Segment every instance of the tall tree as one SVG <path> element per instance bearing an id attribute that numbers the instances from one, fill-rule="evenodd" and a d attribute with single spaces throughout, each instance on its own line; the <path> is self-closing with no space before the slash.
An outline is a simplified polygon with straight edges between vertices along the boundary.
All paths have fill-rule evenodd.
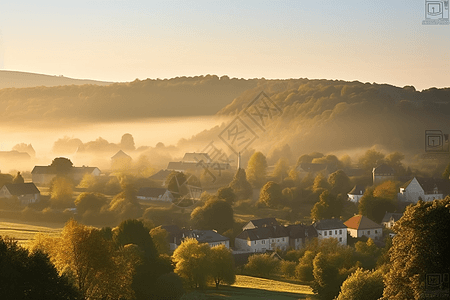
<path id="1" fill-rule="evenodd" d="M 282 190 L 280 185 L 279 184 L 272 181 L 268 181 L 263 187 L 260 192 L 259 201 L 269 207 L 274 208 L 281 204 L 283 199 Z"/>
<path id="2" fill-rule="evenodd" d="M 218 199 L 213 196 L 206 202 L 204 206 L 195 208 L 191 214 L 191 222 L 194 228 L 200 229 L 211 230 L 217 230 L 220 234 L 232 228 L 234 223 L 234 214 L 233 209 L 230 204 L 223 200 Z"/>
<path id="3" fill-rule="evenodd" d="M 231 187 L 222 187 L 218 189 L 217 194 L 217 198 L 220 199 L 224 200 L 231 205 L 236 201 L 236 195 Z"/>
<path id="4" fill-rule="evenodd" d="M 284 159 L 283 157 L 279 159 L 275 165 L 272 175 L 277 181 L 281 183 L 288 175 L 289 169 L 289 162 L 285 157 Z"/>
<path id="5" fill-rule="evenodd" d="M 246 173 L 244 169 L 238 169 L 233 179 L 230 183 L 229 186 L 233 191 L 236 194 L 237 200 L 251 199 L 252 197 L 253 190 L 251 185 L 247 180 Z"/>
<path id="6" fill-rule="evenodd" d="M 62 176 L 56 176 L 52 181 L 50 187 L 50 200 L 53 207 L 60 208 L 73 207 L 73 183 L 68 177 Z"/>
<path id="7" fill-rule="evenodd" d="M 217 289 L 221 283 L 225 283 L 230 285 L 234 283 L 236 278 L 235 274 L 234 259 L 231 251 L 224 245 L 219 245 L 211 248 L 211 275 L 216 285 Z"/>
<path id="8" fill-rule="evenodd" d="M 208 244 L 206 243 L 199 244 L 197 240 L 189 238 L 184 240 L 180 246 L 173 252 L 173 259 L 176 265 L 175 269 L 175 273 L 186 280 L 187 283 L 193 288 L 203 288 L 206 286 L 207 280 L 211 273 L 211 250 Z"/>
<path id="9" fill-rule="evenodd" d="M 337 171 L 331 174 L 328 178 L 328 182 L 330 186 L 331 190 L 331 192 L 337 195 L 338 194 L 346 194 L 352 189 L 352 185 L 350 180 L 348 176 L 341 170 L 337 170 Z"/>
<path id="10" fill-rule="evenodd" d="M 54 168 L 57 174 L 60 175 L 66 175 L 70 173 L 72 169 L 73 165 L 73 164 L 70 159 L 63 157 L 58 157 L 54 159 L 51 164 L 50 167 Z"/>
<path id="11" fill-rule="evenodd" d="M 424 202 L 420 200 L 417 204 L 408 206 L 401 219 L 394 225 L 394 230 L 397 234 L 392 241 L 392 246 L 389 252 L 391 267 L 389 273 L 385 277 L 385 288 L 383 294 L 383 299 L 419 299 L 436 296 L 437 295 L 433 295 L 433 290 L 427 290 L 427 276 L 434 274 L 447 274 L 450 267 L 450 257 L 446 254 L 450 252 L 450 242 L 446 237 L 450 231 L 450 196 L 442 200 L 435 200 L 431 202 Z"/>
<path id="12" fill-rule="evenodd" d="M 368 188 L 364 193 L 359 202 L 358 207 L 359 213 L 378 223 L 381 223 L 383 217 L 386 211 L 393 211 L 397 208 L 394 201 L 390 199 L 379 197 L 375 197 L 374 192 L 374 188 Z M 383 191 L 378 191 L 381 193 Z"/>
<path id="13" fill-rule="evenodd" d="M 16 184 L 23 184 L 24 182 L 24 180 L 21 174 L 19 173 L 21 172 L 17 172 L 16 176 L 13 179 L 13 183 Z"/>
<path id="14" fill-rule="evenodd" d="M 345 199 L 340 195 L 335 195 L 330 193 L 330 192 L 326 190 L 319 196 L 319 201 L 313 207 L 311 211 L 311 218 L 314 220 L 337 218 L 341 216 L 345 203 Z"/>
<path id="15" fill-rule="evenodd" d="M 263 153 L 259 152 L 255 152 L 250 158 L 248 162 L 248 166 L 247 170 L 248 176 L 248 180 L 252 185 L 253 187 L 257 188 L 262 187 L 265 183 L 266 180 L 267 164 L 266 158 Z"/>
<path id="16" fill-rule="evenodd" d="M 364 270 L 359 268 L 344 281 L 341 287 L 341 291 L 338 296 L 336 300 L 376 300 L 381 298 L 383 293 L 384 284 L 383 283 L 383 275 L 380 270 L 374 271 Z"/>
<path id="17" fill-rule="evenodd" d="M 373 149 L 368 149 L 363 156 L 359 158 L 359 163 L 360 167 L 367 171 L 372 171 L 372 169 L 376 167 L 380 164 L 385 162 L 384 158 L 385 156 L 384 154 L 380 152 Z"/>

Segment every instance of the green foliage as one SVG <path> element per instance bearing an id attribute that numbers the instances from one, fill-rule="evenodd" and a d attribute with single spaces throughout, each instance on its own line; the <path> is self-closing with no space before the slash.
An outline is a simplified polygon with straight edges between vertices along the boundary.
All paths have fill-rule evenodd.
<path id="1" fill-rule="evenodd" d="M 406 170 L 401 161 L 405 158 L 404 154 L 403 154 L 399 152 L 392 152 L 385 157 L 385 161 L 387 165 L 393 168 L 396 175 L 397 176 L 401 176 L 406 174 Z"/>
<path id="2" fill-rule="evenodd" d="M 157 257 L 157 250 L 155 246 L 152 238 L 149 232 L 149 228 L 146 228 L 143 222 L 139 220 L 133 219 L 129 219 L 120 223 L 119 227 L 114 232 L 113 240 L 117 245 L 124 246 L 128 244 L 133 244 L 138 246 L 144 253 L 146 257 L 153 259 Z"/>
<path id="3" fill-rule="evenodd" d="M 289 261 L 285 260 L 284 260 L 280 262 L 279 267 L 280 274 L 288 278 L 294 278 L 296 275 L 296 266 L 297 266 L 296 262 Z"/>
<path id="4" fill-rule="evenodd" d="M 183 283 L 181 278 L 175 273 L 171 272 L 160 276 L 155 283 L 155 289 L 153 293 L 154 299 L 163 300 L 175 300 L 179 299 L 184 295 L 185 291 L 183 287 Z"/>
<path id="5" fill-rule="evenodd" d="M 275 272 L 279 265 L 279 260 L 270 256 L 269 254 L 256 254 L 248 257 L 248 262 L 245 266 L 245 269 L 252 274 L 256 276 L 261 276 L 266 277 Z"/>
<path id="6" fill-rule="evenodd" d="M 345 201 L 341 195 L 335 195 L 331 194 L 327 189 L 319 196 L 319 201 L 314 206 L 311 211 L 311 217 L 313 220 L 330 219 L 334 217 L 339 218 L 343 210 L 344 205 Z"/>
<path id="7" fill-rule="evenodd" d="M 73 164 L 70 160 L 70 159 L 63 157 L 56 157 L 52 162 L 50 166 L 55 170 L 58 175 L 66 175 L 70 173 L 72 169 L 73 165 Z"/>
<path id="8" fill-rule="evenodd" d="M 211 274 L 217 289 L 222 282 L 230 285 L 234 283 L 236 279 L 234 263 L 234 258 L 230 249 L 229 249 L 224 245 L 217 245 L 219 246 L 212 247 L 210 255 L 211 263 Z"/>
<path id="9" fill-rule="evenodd" d="M 208 277 L 211 272 L 211 250 L 208 244 L 204 243 L 200 245 L 196 239 L 185 239 L 179 247 L 173 252 L 173 260 L 176 265 L 175 272 L 177 274 L 185 280 L 191 288 L 204 288 L 206 285 Z"/>
<path id="10" fill-rule="evenodd" d="M 359 164 L 362 168 L 368 172 L 370 172 L 376 167 L 381 164 L 385 162 L 384 157 L 385 159 L 385 155 L 383 153 L 379 152 L 374 149 L 370 149 L 365 152 L 365 153 L 359 160 Z"/>
<path id="11" fill-rule="evenodd" d="M 281 182 L 288 176 L 289 168 L 289 162 L 285 157 L 284 159 L 283 157 L 279 159 L 275 165 L 272 175 L 272 177 L 276 179 L 277 181 Z"/>
<path id="12" fill-rule="evenodd" d="M 379 249 L 371 238 L 369 238 L 365 243 L 361 241 L 356 242 L 355 247 L 355 254 L 358 260 L 361 264 L 364 269 L 370 270 L 375 268 L 377 264 L 377 262 L 381 254 L 381 249 Z"/>
<path id="13" fill-rule="evenodd" d="M 229 203 L 224 200 L 221 200 L 214 197 L 211 197 L 205 204 L 204 206 L 195 208 L 191 214 L 191 222 L 193 227 L 197 229 L 202 229 L 217 230 L 218 233 L 223 233 L 229 229 L 233 228 L 234 220 L 234 214 L 233 209 Z"/>
<path id="14" fill-rule="evenodd" d="M 346 195 L 352 189 L 352 185 L 350 180 L 348 176 L 341 170 L 339 170 L 329 175 L 328 179 L 328 183 L 331 189 L 331 193 L 335 194 L 335 195 L 339 194 L 343 194 Z"/>
<path id="15" fill-rule="evenodd" d="M 233 191 L 235 194 L 237 198 L 237 200 L 242 200 L 251 199 L 252 197 L 253 192 L 251 184 L 247 181 L 246 173 L 244 169 L 238 169 L 233 179 L 230 183 L 229 186 Z"/>
<path id="16" fill-rule="evenodd" d="M 169 254 L 170 250 L 169 240 L 167 231 L 163 229 L 159 226 L 154 228 L 150 230 L 150 234 L 157 250 L 159 254 Z"/>
<path id="17" fill-rule="evenodd" d="M 224 200 L 231 205 L 236 201 L 236 195 L 231 187 L 222 187 L 218 189 L 217 194 L 217 198 L 223 200 Z"/>
<path id="18" fill-rule="evenodd" d="M 375 189 L 371 188 L 367 188 L 360 200 L 358 206 L 359 213 L 367 217 L 377 223 L 381 223 L 382 219 L 387 211 L 395 211 L 396 205 L 395 200 L 384 198 L 375 197 L 374 195 Z M 382 189 L 378 189 L 377 193 L 381 195 L 387 195 L 388 191 Z"/>
<path id="19" fill-rule="evenodd" d="M 375 300 L 380 299 L 383 293 L 384 286 L 383 281 L 383 274 L 379 271 L 373 271 L 365 270 L 358 268 L 355 272 L 350 275 L 343 283 L 337 300 Z"/>
<path id="20" fill-rule="evenodd" d="M 313 261 L 316 254 L 315 251 L 307 250 L 304 254 L 299 260 L 299 264 L 296 266 L 295 273 L 296 277 L 302 281 L 310 281 L 314 280 L 313 271 Z"/>
<path id="21" fill-rule="evenodd" d="M 267 164 L 266 158 L 263 153 L 259 152 L 255 152 L 250 158 L 248 162 L 247 172 L 248 176 L 248 180 L 253 187 L 257 188 L 261 187 L 265 184 L 266 180 Z"/>
<path id="22" fill-rule="evenodd" d="M 51 197 L 50 199 L 52 207 L 57 208 L 62 208 L 73 207 L 73 184 L 72 180 L 64 176 L 56 176 L 51 182 L 50 189 L 50 193 Z"/>
<path id="23" fill-rule="evenodd" d="M 136 196 L 137 192 L 135 187 L 129 178 L 121 178 L 120 182 L 122 191 L 114 197 L 110 203 L 109 211 L 115 214 L 120 221 L 131 219 L 138 218 L 142 216 L 142 209 L 138 201 Z"/>
<path id="24" fill-rule="evenodd" d="M 83 215 L 88 211 L 90 211 L 93 213 L 99 213 L 102 207 L 108 204 L 108 201 L 105 195 L 98 193 L 94 193 L 84 192 L 80 194 L 79 194 L 74 203 L 75 203 L 77 210 L 78 214 Z"/>
<path id="25" fill-rule="evenodd" d="M 48 299 L 63 300 L 79 299 L 78 291 L 68 282 L 68 278 L 63 275 L 59 275 L 55 267 L 50 261 L 49 257 L 41 251 L 34 251 L 30 253 L 27 249 L 18 246 L 16 241 L 0 236 L 0 293 L 2 299 Z"/>
<path id="26" fill-rule="evenodd" d="M 418 299 L 426 296 L 425 283 L 427 274 L 442 274 L 447 273 L 450 268 L 450 257 L 445 253 L 450 253 L 450 242 L 446 237 L 450 229 L 450 197 L 446 197 L 445 199 L 428 202 L 419 201 L 416 205 L 411 205 L 407 207 L 405 212 L 400 220 L 394 225 L 394 230 L 397 234 L 392 241 L 392 246 L 389 252 L 391 265 L 390 271 L 386 276 L 384 282 L 386 286 L 383 295 L 383 299 Z"/>
<path id="27" fill-rule="evenodd" d="M 272 181 L 268 181 L 263 187 L 260 192 L 259 201 L 259 202 L 264 204 L 269 207 L 274 208 L 281 204 L 282 204 L 283 200 L 282 190 L 280 185 L 279 184 Z"/>
<path id="28" fill-rule="evenodd" d="M 329 188 L 329 185 L 326 179 L 321 172 L 315 178 L 313 184 L 313 191 L 320 194 L 321 193 Z"/>

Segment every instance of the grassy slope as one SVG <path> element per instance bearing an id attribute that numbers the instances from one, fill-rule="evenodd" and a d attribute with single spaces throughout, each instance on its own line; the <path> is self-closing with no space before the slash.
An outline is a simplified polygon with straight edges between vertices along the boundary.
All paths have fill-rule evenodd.
<path id="1" fill-rule="evenodd" d="M 8 236 L 16 239 L 20 245 L 25 246 L 30 239 L 31 241 L 36 233 L 42 233 L 50 235 L 58 235 L 61 231 L 64 224 L 54 223 L 29 223 L 25 222 L 17 223 L 12 221 L 8 222 L 4 220 L 0 222 L 0 236 Z"/>

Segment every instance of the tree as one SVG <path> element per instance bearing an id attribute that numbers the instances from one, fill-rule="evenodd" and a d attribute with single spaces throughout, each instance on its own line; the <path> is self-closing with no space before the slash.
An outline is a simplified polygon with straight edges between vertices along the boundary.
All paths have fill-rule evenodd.
<path id="1" fill-rule="evenodd" d="M 119 220 L 123 220 L 137 218 L 142 216 L 142 209 L 137 199 L 137 193 L 136 188 L 129 177 L 124 177 L 120 179 L 120 183 L 122 191 L 114 197 L 110 203 L 109 211 L 113 212 L 118 215 Z"/>
<path id="2" fill-rule="evenodd" d="M 398 190 L 396 182 L 395 182 L 388 180 L 389 181 L 385 181 L 376 187 L 375 188 L 373 192 L 373 196 L 377 198 L 382 198 L 391 201 L 394 206 L 396 203 Z"/>
<path id="3" fill-rule="evenodd" d="M 90 211 L 93 213 L 99 213 L 102 207 L 108 204 L 108 201 L 105 195 L 104 195 L 100 193 L 84 192 L 80 194 L 79 194 L 74 203 L 75 203 L 77 210 L 77 212 L 82 216 L 85 212 Z"/>
<path id="4" fill-rule="evenodd" d="M 167 231 L 160 226 L 154 228 L 150 230 L 150 234 L 157 250 L 159 254 L 169 254 L 170 250 L 169 240 Z"/>
<path id="5" fill-rule="evenodd" d="M 220 199 L 224 200 L 231 205 L 236 201 L 236 195 L 231 187 L 222 187 L 218 189 L 217 194 L 217 198 Z"/>
<path id="6" fill-rule="evenodd" d="M 72 169 L 73 165 L 73 164 L 70 159 L 63 157 L 58 157 L 53 160 L 50 166 L 50 167 L 54 168 L 54 169 L 58 175 L 66 175 L 70 173 Z"/>
<path id="7" fill-rule="evenodd" d="M 51 195 L 50 199 L 52 206 L 58 208 L 73 207 L 73 202 L 72 198 L 73 194 L 73 184 L 70 178 L 57 176 L 51 181 L 50 190 L 50 195 Z"/>
<path id="8" fill-rule="evenodd" d="M 217 230 L 218 233 L 222 233 L 232 228 L 234 224 L 234 214 L 233 209 L 230 204 L 223 200 L 218 199 L 212 196 L 205 204 L 204 206 L 195 208 L 191 214 L 191 222 L 193 227 L 198 229 L 213 230 Z"/>
<path id="9" fill-rule="evenodd" d="M 17 172 L 16 176 L 13 179 L 12 183 L 17 184 L 23 184 L 24 182 L 24 180 L 21 174 L 19 173 L 21 172 Z"/>
<path id="10" fill-rule="evenodd" d="M 321 172 L 315 177 L 313 185 L 313 191 L 316 193 L 321 193 L 325 190 L 329 188 L 329 185 L 326 179 Z"/>
<path id="11" fill-rule="evenodd" d="M 268 181 L 263 187 L 260 192 L 259 202 L 263 203 L 267 206 L 273 208 L 277 207 L 278 205 L 282 203 L 282 198 L 283 198 L 281 186 L 279 184 L 272 181 Z"/>
<path id="12" fill-rule="evenodd" d="M 154 259 L 158 256 L 157 251 L 151 236 L 149 232 L 149 229 L 145 227 L 143 222 L 139 220 L 133 219 L 129 219 L 120 223 L 120 224 L 114 234 L 113 239 L 116 245 L 124 246 L 128 244 L 133 244 L 138 246 L 144 253 L 145 257 L 149 258 Z"/>
<path id="13" fill-rule="evenodd" d="M 279 261 L 275 258 L 272 257 L 268 254 L 256 254 L 254 255 L 253 255 L 248 258 L 248 262 L 245 266 L 245 270 L 246 269 L 253 274 L 257 276 L 267 276 L 273 273 L 277 268 L 279 264 Z"/>
<path id="14" fill-rule="evenodd" d="M 202 288 L 206 286 L 207 280 L 211 272 L 211 250 L 208 244 L 206 243 L 199 244 L 197 240 L 192 238 L 189 238 L 184 240 L 178 248 L 173 252 L 173 260 L 176 264 L 175 269 L 175 273 L 181 277 L 193 288 Z"/>
<path id="15" fill-rule="evenodd" d="M 329 191 L 325 190 L 319 197 L 319 201 L 313 207 L 311 211 L 311 218 L 314 220 L 328 219 L 335 218 L 339 218 L 342 212 L 344 207 L 345 201 L 341 195 L 332 195 Z"/>
<path id="16" fill-rule="evenodd" d="M 258 188 L 265 184 L 266 179 L 267 165 L 266 157 L 260 152 L 255 152 L 250 158 L 248 162 L 247 172 L 248 174 L 248 180 L 251 184 L 253 187 Z"/>
<path id="17" fill-rule="evenodd" d="M 233 179 L 230 183 L 229 186 L 233 191 L 235 194 L 237 198 L 237 200 L 240 200 L 251 199 L 253 192 L 251 184 L 247 181 L 246 173 L 244 169 L 238 169 Z"/>
<path id="18" fill-rule="evenodd" d="M 431 202 L 424 202 L 420 200 L 417 204 L 408 206 L 401 219 L 394 225 L 394 230 L 397 234 L 392 241 L 392 246 L 389 252 L 391 268 L 384 280 L 385 286 L 383 294 L 383 299 L 420 299 L 429 297 L 433 297 L 433 291 L 427 291 L 425 283 L 427 279 L 427 274 L 446 274 L 450 268 L 450 259 L 447 253 L 450 253 L 450 241 L 446 237 L 450 229 L 450 196 L 442 200 L 435 200 Z"/>
<path id="19" fill-rule="evenodd" d="M 385 162 L 384 159 L 385 155 L 383 153 L 379 152 L 374 149 L 368 149 L 363 156 L 359 158 L 359 164 L 361 168 L 367 171 L 372 171 L 372 169 Z"/>
<path id="20" fill-rule="evenodd" d="M 380 224 L 383 218 L 386 211 L 394 211 L 396 208 L 396 206 L 392 200 L 383 198 L 379 198 L 374 196 L 374 188 L 368 188 L 364 193 L 359 202 L 358 207 L 359 213 Z"/>
<path id="21" fill-rule="evenodd" d="M 375 300 L 380 299 L 383 293 L 384 286 L 383 281 L 383 276 L 382 272 L 378 270 L 374 271 L 365 270 L 358 268 L 355 272 L 348 277 L 343 283 L 341 287 L 341 291 L 338 296 L 336 300 Z"/>
<path id="22" fill-rule="evenodd" d="M 348 176 L 341 170 L 339 170 L 329 175 L 328 184 L 330 185 L 331 191 L 334 194 L 342 194 L 346 195 L 352 188 L 352 185 L 350 180 Z"/>
<path id="23" fill-rule="evenodd" d="M 132 269 L 126 268 L 127 265 L 119 263 L 121 261 L 119 253 L 115 252 L 111 242 L 104 239 L 102 233 L 97 229 L 79 224 L 75 220 L 71 220 L 66 223 L 63 229 L 60 237 L 55 238 L 47 237 L 42 237 L 38 239 L 34 248 L 43 250 L 48 252 L 60 275 L 65 274 L 70 277 L 72 281 L 81 293 L 84 299 L 101 299 L 105 298 L 118 299 L 122 297 L 130 299 L 133 295 L 131 288 Z"/>
<path id="24" fill-rule="evenodd" d="M 120 146 L 122 150 L 135 150 L 135 144 L 134 139 L 132 135 L 128 133 L 127 133 L 123 135 L 121 139 Z"/>
<path id="25" fill-rule="evenodd" d="M 289 162 L 285 157 L 284 159 L 283 157 L 279 159 L 275 165 L 272 175 L 275 178 L 281 182 L 288 176 L 289 168 Z"/>
<path id="26" fill-rule="evenodd" d="M 69 283 L 68 278 L 64 275 L 59 275 L 55 267 L 50 261 L 49 257 L 40 250 L 34 251 L 30 253 L 27 249 L 21 247 L 14 240 L 0 236 L 0 294 L 2 299 L 48 299 L 65 300 L 78 299 L 78 291 Z"/>
<path id="27" fill-rule="evenodd" d="M 401 175 L 405 175 L 406 171 L 406 170 L 401 161 L 405 158 L 404 154 L 403 154 L 399 152 L 392 152 L 385 157 L 386 164 L 394 169 L 395 173 L 397 176 Z"/>
<path id="28" fill-rule="evenodd" d="M 217 289 L 222 282 L 230 285 L 234 283 L 236 278 L 235 273 L 234 258 L 230 250 L 226 246 L 222 244 L 211 248 L 211 275 L 216 285 Z"/>

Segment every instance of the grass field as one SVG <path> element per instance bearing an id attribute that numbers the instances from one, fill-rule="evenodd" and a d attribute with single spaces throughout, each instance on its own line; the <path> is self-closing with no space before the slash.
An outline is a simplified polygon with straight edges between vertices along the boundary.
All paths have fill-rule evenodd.
<path id="1" fill-rule="evenodd" d="M 0 235 L 4 237 L 4 236 L 8 236 L 13 238 L 17 240 L 20 245 L 25 246 L 29 240 L 32 240 L 35 234 L 40 232 L 45 234 L 52 235 L 58 235 L 61 231 L 64 224 L 44 223 L 16 223 L 12 221 L 0 221 Z"/>
<path id="2" fill-rule="evenodd" d="M 194 292 L 189 295 L 188 299 L 236 299 L 240 300 L 267 299 L 282 300 L 305 299 L 316 299 L 310 287 L 306 285 L 300 285 L 273 280 L 241 275 L 236 275 L 236 283 L 231 286 L 221 286 L 218 290 L 214 288 L 210 288 L 200 292 Z"/>

